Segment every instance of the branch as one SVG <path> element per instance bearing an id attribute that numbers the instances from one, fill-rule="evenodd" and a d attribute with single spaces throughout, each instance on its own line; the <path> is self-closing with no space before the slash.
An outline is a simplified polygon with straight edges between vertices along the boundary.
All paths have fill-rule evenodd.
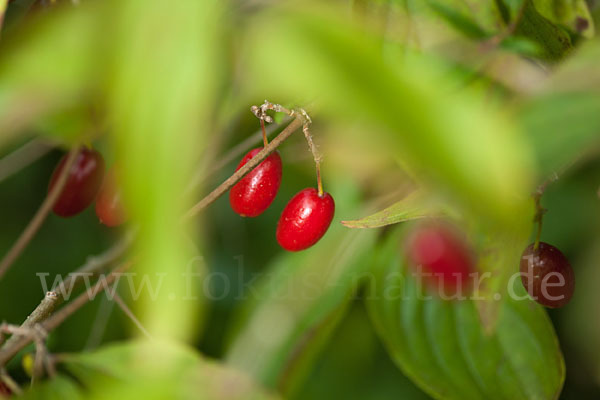
<path id="1" fill-rule="evenodd" d="M 41 323 L 41 327 L 49 331 L 60 325 L 69 316 L 83 305 L 87 300 L 85 292 L 54 315 L 49 317 L 59 304 L 64 300 L 65 288 L 70 286 L 73 279 L 73 286 L 80 283 L 79 276 L 83 274 L 96 273 L 123 255 L 132 241 L 134 234 L 132 233 L 107 251 L 99 256 L 90 259 L 76 271 L 79 275 L 71 276 L 61 283 L 58 289 L 47 293 L 42 301 L 21 326 L 27 329 Z M 255 156 L 220 185 L 196 204 L 184 216 L 185 220 L 193 217 L 221 196 L 261 162 L 299 128 L 307 125 L 307 116 L 305 112 L 297 112 L 288 110 L 276 105 L 279 109 L 274 110 L 296 118 L 276 137 Z M 5 364 L 31 341 L 26 337 L 13 335 L 0 350 L 0 366 Z M 107 282 L 112 283 L 114 276 L 114 271 L 109 278 Z M 55 188 L 61 183 L 60 178 Z"/>
<path id="2" fill-rule="evenodd" d="M 0 263 L 0 280 L 8 269 L 15 261 L 35 235 L 58 199 L 67 181 L 71 168 L 76 160 L 81 146 L 75 146 L 70 150 L 63 168 L 55 184 L 52 189 L 48 194 L 40 207 L 20 236 L 5 256 Z"/>
<path id="3" fill-rule="evenodd" d="M 32 139 L 21 147 L 9 154 L 0 160 L 0 182 L 1 182 L 9 177 L 37 160 L 52 150 L 53 146 L 46 142 L 40 139 Z"/>
<path id="4" fill-rule="evenodd" d="M 120 273 L 130 267 L 131 262 L 127 262 L 122 265 L 111 272 L 106 278 L 106 280 L 102 280 L 96 283 L 91 293 L 85 292 L 81 294 L 74 300 L 62 308 L 56 313 L 38 325 L 44 331 L 49 333 L 65 321 L 70 316 L 78 310 L 92 298 L 102 291 L 106 290 L 114 281 Z M 33 338 L 30 336 L 12 336 L 16 338 L 12 343 L 7 342 L 5 346 L 0 351 L 0 366 L 4 365 L 9 361 L 20 351 L 25 347 L 32 342 Z"/>
<path id="5" fill-rule="evenodd" d="M 195 216 L 206 207 L 215 201 L 237 183 L 241 179 L 261 162 L 280 145 L 295 131 L 303 125 L 303 121 L 299 118 L 296 118 L 277 136 L 265 147 L 257 154 L 220 185 L 201 200 L 195 205 L 185 214 L 184 219 L 189 219 Z"/>
<path id="6" fill-rule="evenodd" d="M 200 184 L 212 176 L 223 168 L 246 152 L 247 152 L 250 147 L 258 143 L 262 136 L 262 130 L 260 129 L 230 149 L 227 153 L 211 166 L 207 172 L 202 171 L 202 168 L 198 168 L 198 172 L 191 180 L 185 190 L 186 194 L 190 192 Z M 283 125 L 289 122 L 291 118 L 286 116 L 280 124 L 273 124 L 266 127 L 267 135 L 272 133 Z"/>
<path id="7" fill-rule="evenodd" d="M 64 300 L 64 296 L 67 288 L 73 285 L 73 289 L 78 286 L 83 281 L 82 274 L 96 274 L 110 264 L 114 262 L 124 254 L 132 241 L 134 236 L 133 231 L 125 237 L 125 238 L 103 253 L 97 256 L 89 257 L 83 265 L 75 271 L 75 274 L 71 275 L 56 288 L 51 291 L 47 292 L 44 298 L 41 302 L 26 319 L 21 326 L 23 328 L 31 328 L 37 324 L 47 319 L 53 312 Z M 11 346 L 22 338 L 18 335 L 13 335 L 4 345 L 0 352 L 5 348 Z"/>
<path id="8" fill-rule="evenodd" d="M 131 319 L 131 320 L 136 326 L 147 338 L 152 339 L 151 335 L 131 310 L 120 296 L 115 292 L 113 296 L 113 299 L 118 305 L 127 317 Z"/>

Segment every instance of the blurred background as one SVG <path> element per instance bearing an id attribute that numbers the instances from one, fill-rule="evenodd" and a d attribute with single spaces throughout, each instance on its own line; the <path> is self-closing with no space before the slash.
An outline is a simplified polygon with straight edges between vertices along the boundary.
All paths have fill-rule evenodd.
<path id="1" fill-rule="evenodd" d="M 600 1 L 339 0 L 330 2 L 212 1 L 155 2 L 94 0 L 66 1 L 8 0 L 0 42 L 0 256 L 7 253 L 45 198 L 53 168 L 74 143 L 91 143 L 111 165 L 120 164 L 131 221 L 123 227 L 110 228 L 100 224 L 92 206 L 69 220 L 50 214 L 35 236 L 0 281 L 0 321 L 20 325 L 44 296 L 39 273 L 47 273 L 48 284 L 80 267 L 89 256 L 101 254 L 136 225 L 140 238 L 132 251 L 143 274 L 169 273 L 165 286 L 182 294 L 179 276 L 191 263 L 206 277 L 193 282 L 198 299 L 131 299 L 125 287 L 118 291 L 152 335 L 185 342 L 209 359 L 243 372 L 271 395 L 299 399 L 460 398 L 428 389 L 431 376 L 401 362 L 380 326 L 374 324 L 363 279 L 377 262 L 381 242 L 395 226 L 350 230 L 339 222 L 363 218 L 394 204 L 416 188 L 426 188 L 429 197 L 454 208 L 477 243 L 493 242 L 506 255 L 493 266 L 498 287 L 518 268 L 518 254 L 533 236 L 531 194 L 538 185 L 558 174 L 541 199 L 546 212 L 541 240 L 561 248 L 576 272 L 576 292 L 570 304 L 562 309 L 535 309 L 536 316 L 548 315 L 553 327 L 542 324 L 531 331 L 559 342 L 566 368 L 563 388 L 558 380 L 518 383 L 546 388 L 563 399 L 600 399 L 600 303 L 598 258 L 600 254 L 600 69 L 600 45 L 594 28 L 600 18 Z M 232 211 L 226 194 L 182 228 L 177 217 L 232 174 L 244 153 L 261 145 L 260 124 L 249 108 L 266 99 L 291 107 L 306 107 L 313 120 L 311 131 L 323 155 L 322 173 L 325 188 L 336 200 L 336 216 L 324 240 L 298 255 L 284 252 L 275 241 L 275 228 L 283 207 L 298 190 L 316 185 L 313 160 L 300 130 L 280 146 L 284 180 L 272 206 L 259 218 L 242 218 Z M 87 353 L 143 334 L 115 303 L 100 295 L 58 327 L 47 339 L 51 353 Z M 26 388 L 29 377 L 22 355 L 33 352 L 32 344 L 10 362 L 7 371 Z M 69 366 L 63 372 L 84 386 L 89 383 Z M 269 137 L 274 137 L 288 122 L 279 115 Z M 97 397 L 128 394 L 124 388 L 104 392 L 96 388 Z M 213 396 L 197 392 L 199 398 L 231 398 L 221 392 Z M 538 398 L 534 387 L 525 398 Z M 244 148 L 236 147 L 253 136 Z"/>

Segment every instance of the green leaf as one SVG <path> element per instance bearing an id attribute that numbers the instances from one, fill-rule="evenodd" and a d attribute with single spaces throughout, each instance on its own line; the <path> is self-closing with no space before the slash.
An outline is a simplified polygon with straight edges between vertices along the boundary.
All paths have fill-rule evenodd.
<path id="1" fill-rule="evenodd" d="M 1 51 L 3 55 L 0 71 L 0 129 L 3 133 L 0 139 L 0 148 L 4 146 L 19 132 L 40 117 L 81 103 L 88 93 L 97 88 L 98 74 L 102 69 L 105 48 L 100 40 L 106 36 L 101 26 L 106 7 L 94 3 L 33 19 L 34 24 L 15 30 L 3 37 Z M 52 129 L 50 134 L 59 139 L 70 139 L 73 134 L 69 131 L 64 133 Z"/>
<path id="2" fill-rule="evenodd" d="M 600 147 L 600 96 L 596 94 L 580 92 L 562 93 L 558 92 L 539 96 L 529 99 L 517 110 L 528 137 L 535 151 L 540 176 L 538 180 L 542 181 L 550 177 L 555 173 L 561 174 L 567 168 L 591 152 L 597 151 Z"/>
<path id="3" fill-rule="evenodd" d="M 369 216 L 356 220 L 342 221 L 342 224 L 350 228 L 375 228 L 406 221 L 429 217 L 438 217 L 447 214 L 446 207 L 438 201 L 434 201 L 432 198 L 421 191 L 416 191 L 411 193 L 401 200 L 382 210 Z"/>
<path id="4" fill-rule="evenodd" d="M 449 5 L 441 1 L 428 0 L 428 3 L 434 12 L 444 19 L 452 26 L 467 37 L 475 39 L 482 39 L 491 35 L 480 27 L 468 14 L 461 12 L 455 4 Z"/>
<path id="5" fill-rule="evenodd" d="M 587 4 L 585 0 L 555 0 L 551 1 L 545 0 L 533 0 L 533 3 L 540 14 L 554 23 L 562 25 L 566 27 L 571 31 L 582 35 L 587 38 L 592 38 L 595 32 L 594 23 Z"/>
<path id="6" fill-rule="evenodd" d="M 72 400 L 85 399 L 86 397 L 80 386 L 73 380 L 65 376 L 60 375 L 50 380 L 36 385 L 31 389 L 25 392 L 25 394 L 19 398 L 26 400 Z"/>
<path id="7" fill-rule="evenodd" d="M 431 399 L 401 373 L 391 360 L 381 342 L 377 336 L 366 312 L 362 299 L 357 299 L 348 313 L 338 327 L 311 372 L 309 377 L 301 389 L 292 399 L 328 400 L 333 399 L 356 400 L 384 400 L 393 399 L 424 400 Z"/>
<path id="8" fill-rule="evenodd" d="M 181 217 L 193 203 L 189 192 L 185 190 L 204 149 L 210 131 L 212 112 L 221 70 L 219 47 L 221 30 L 226 20 L 218 0 L 149 3 L 138 1 L 115 1 L 111 3 L 114 8 L 110 23 L 121 40 L 113 44 L 107 75 L 108 112 L 113 123 L 110 133 L 121 169 L 124 194 L 132 222 L 139 224 L 137 247 L 138 272 L 153 277 L 161 277 L 161 285 L 155 297 L 146 292 L 135 302 L 141 320 L 152 334 L 164 337 L 185 339 L 195 334 L 199 325 L 203 296 L 194 301 L 186 298 L 195 258 L 188 248 L 189 239 L 186 230 L 190 225 L 182 224 Z"/>
<path id="9" fill-rule="evenodd" d="M 342 317 L 351 298 L 369 266 L 370 255 L 376 232 L 369 230 L 347 230 L 334 220 L 325 237 L 309 250 L 297 253 L 286 253 L 277 259 L 262 280 L 252 289 L 252 297 L 246 300 L 246 306 L 241 310 L 234 323 L 234 333 L 226 357 L 227 363 L 250 373 L 260 382 L 271 388 L 276 388 L 287 396 L 293 393 L 309 372 L 316 355 L 327 341 L 332 331 Z M 354 209 L 358 197 L 355 189 L 347 184 L 340 185 L 338 180 L 336 186 L 328 185 L 338 200 L 336 214 L 344 214 Z"/>
<path id="10" fill-rule="evenodd" d="M 499 291 L 501 307 L 499 317 L 494 332 L 486 333 L 478 316 L 475 298 L 448 301 L 426 293 L 411 274 L 401 253 L 402 230 L 398 230 L 389 237 L 379 250 L 373 281 L 369 283 L 366 298 L 369 313 L 380 335 L 397 365 L 424 390 L 436 399 L 556 399 L 560 393 L 565 375 L 564 363 L 553 328 L 544 310 L 528 298 L 518 277 L 509 288 Z"/>
<path id="11" fill-rule="evenodd" d="M 85 393 L 85 398 L 99 399 L 128 398 L 162 399 L 166 398 L 228 400 L 276 400 L 277 397 L 262 390 L 245 375 L 239 372 L 203 358 L 193 349 L 172 342 L 156 341 L 133 341 L 109 345 L 94 352 L 62 355 L 61 360 L 70 373 L 75 376 L 82 386 L 78 390 L 59 398 L 72 399 Z M 159 357 L 162 364 L 159 366 L 152 361 Z M 48 384 L 52 387 L 57 380 L 51 380 Z M 39 395 L 36 387 L 31 394 Z M 58 382 L 65 381 L 65 378 L 59 377 Z"/>
<path id="12" fill-rule="evenodd" d="M 512 18 L 517 20 L 517 24 L 513 34 L 516 36 L 523 36 L 532 40 L 540 45 L 543 51 L 540 55 L 541 58 L 547 61 L 553 62 L 561 60 L 564 56 L 570 52 L 573 48 L 569 34 L 562 28 L 549 20 L 539 13 L 531 0 L 521 0 L 517 1 L 510 1 L 511 7 L 513 14 Z"/>
<path id="13" fill-rule="evenodd" d="M 430 58 L 406 51 L 400 56 L 382 61 L 378 42 L 351 24 L 333 15 L 330 9 L 315 10 L 275 8 L 253 22 L 252 29 L 244 33 L 248 76 L 269 76 L 257 86 L 255 79 L 247 83 L 247 91 L 257 96 L 261 92 L 300 97 L 313 96 L 319 101 L 320 109 L 339 118 L 362 122 L 372 141 L 380 145 L 382 150 L 403 159 L 422 179 L 454 199 L 471 214 L 494 224 L 510 227 L 515 216 L 525 214 L 524 209 L 531 191 L 529 151 L 512 120 L 486 103 L 480 94 L 465 89 L 448 91 L 450 77 L 444 68 Z M 253 38 L 269 37 L 269 47 Z M 270 48 L 280 49 L 275 54 Z"/>

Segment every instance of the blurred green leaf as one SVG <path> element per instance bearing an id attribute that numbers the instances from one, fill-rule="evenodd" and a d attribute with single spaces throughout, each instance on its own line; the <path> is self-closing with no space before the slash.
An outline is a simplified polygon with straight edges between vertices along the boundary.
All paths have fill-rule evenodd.
<path id="1" fill-rule="evenodd" d="M 86 399 L 86 394 L 82 391 L 80 386 L 73 380 L 65 376 L 60 375 L 50 380 L 39 384 L 25 392 L 25 394 L 18 398 L 29 400 L 34 400 L 38 399 L 43 400 L 67 400 Z"/>
<path id="2" fill-rule="evenodd" d="M 425 400 L 430 398 L 402 374 L 390 358 L 376 334 L 365 309 L 361 299 L 357 299 L 350 310 L 336 330 L 305 383 L 300 390 L 292 399 L 328 400 L 333 399 L 356 400 L 385 400 L 392 399 Z"/>
<path id="3" fill-rule="evenodd" d="M 532 0 L 514 0 L 510 1 L 505 1 L 508 5 L 512 13 L 512 21 L 517 21 L 514 31 L 515 36 L 523 36 L 532 40 L 540 45 L 543 50 L 540 56 L 547 61 L 555 62 L 565 57 L 573 48 L 569 34 L 562 28 L 544 17 L 536 8 Z"/>
<path id="4" fill-rule="evenodd" d="M 276 260 L 265 277 L 252 292 L 252 297 L 246 300 L 246 305 L 238 316 L 234 325 L 235 333 L 226 357 L 227 363 L 251 373 L 259 381 L 267 386 L 282 391 L 286 396 L 295 391 L 298 385 L 307 375 L 317 352 L 321 350 L 333 330 L 342 317 L 351 298 L 369 267 L 370 254 L 376 233 L 371 230 L 348 231 L 335 220 L 324 238 L 308 251 L 284 254 Z M 336 213 L 343 215 L 355 207 L 357 195 L 355 189 L 348 185 L 341 186 L 338 182 L 331 191 L 338 201 Z"/>
<path id="5" fill-rule="evenodd" d="M 587 4 L 585 0 L 533 0 L 533 3 L 540 14 L 551 21 L 569 28 L 572 32 L 580 34 L 586 38 L 590 38 L 594 36 L 594 24 Z"/>
<path id="6" fill-rule="evenodd" d="M 111 132 L 123 178 L 124 191 L 132 221 L 140 225 L 137 245 L 138 271 L 145 277 L 161 277 L 161 286 L 155 297 L 145 292 L 136 303 L 141 319 L 154 336 L 188 338 L 200 328 L 202 298 L 192 300 L 184 298 L 192 278 L 187 269 L 197 256 L 187 246 L 189 239 L 181 217 L 192 204 L 190 193 L 185 190 L 205 146 L 218 87 L 222 60 L 219 53 L 221 32 L 227 21 L 221 10 L 222 2 L 217 0 L 168 2 L 149 2 L 139 0 L 124 2 L 115 0 L 111 24 L 121 39 L 113 44 L 108 73 L 108 110 L 114 126 Z"/>
<path id="7" fill-rule="evenodd" d="M 433 200 L 430 196 L 421 191 L 416 191 L 411 193 L 401 200 L 382 210 L 369 216 L 356 220 L 342 221 L 342 224 L 350 228 L 375 228 L 406 221 L 428 217 L 435 217 L 444 215 L 447 213 L 443 204 Z"/>
<path id="8" fill-rule="evenodd" d="M 494 332 L 486 334 L 478 317 L 474 299 L 444 301 L 434 295 L 428 296 L 407 268 L 401 250 L 402 230 L 396 230 L 378 251 L 374 281 L 369 283 L 366 300 L 370 315 L 393 358 L 400 368 L 424 390 L 436 399 L 550 399 L 557 398 L 561 390 L 565 374 L 564 363 L 553 328 L 543 309 L 528 299 L 518 277 L 513 287 L 515 295 L 522 296 L 522 301 L 502 293 L 500 316 Z"/>
<path id="9" fill-rule="evenodd" d="M 596 94 L 579 92 L 565 93 L 550 93 L 532 98 L 527 101 L 518 109 L 518 113 L 529 139 L 536 150 L 535 154 L 537 159 L 540 176 L 540 183 L 555 173 L 561 174 L 564 170 L 584 156 L 598 150 L 600 146 L 600 96 Z"/>
<path id="10" fill-rule="evenodd" d="M 97 89 L 98 74 L 102 69 L 105 48 L 101 39 L 106 37 L 106 32 L 102 27 L 105 8 L 102 4 L 92 3 L 50 15 L 46 15 L 31 19 L 29 24 L 13 31 L 2 38 L 2 63 L 0 63 L 0 130 L 4 133 L 0 138 L 0 148 L 5 146 L 15 134 L 38 118 L 82 102 L 90 91 Z M 51 131 L 47 132 L 59 139 L 72 139 L 72 132 Z"/>
<path id="11" fill-rule="evenodd" d="M 275 9 L 254 22 L 254 28 L 245 34 L 249 76 L 269 76 L 260 85 L 261 92 L 314 97 L 322 110 L 352 121 L 362 121 L 372 132 L 372 140 L 378 142 L 389 151 L 402 158 L 438 189 L 458 199 L 464 208 L 490 222 L 509 227 L 516 215 L 523 215 L 527 197 L 531 190 L 530 181 L 531 172 L 527 145 L 520 138 L 513 122 L 488 105 L 477 94 L 466 90 L 447 92 L 449 75 L 441 73 L 436 63 L 417 54 L 405 52 L 405 56 L 387 64 L 383 62 L 377 41 L 331 14 L 329 8 L 312 13 L 303 10 Z M 269 37 L 269 47 L 253 39 L 258 37 Z M 251 93 L 258 92 L 258 87 L 247 87 Z M 272 52 L 270 48 L 278 48 L 279 52 Z"/>
<path id="12" fill-rule="evenodd" d="M 85 398 L 99 399 L 122 398 L 162 399 L 166 398 L 224 400 L 244 400 L 248 399 L 259 400 L 275 400 L 277 397 L 266 392 L 259 388 L 244 374 L 200 357 L 193 349 L 178 344 L 158 341 L 134 341 L 110 345 L 91 353 L 69 354 L 63 356 L 63 363 L 70 373 L 74 375 L 83 386 L 80 393 L 85 393 Z M 153 361 L 158 356 L 165 364 L 159 368 Z M 77 397 L 60 397 L 68 399 Z"/>
<path id="13" fill-rule="evenodd" d="M 428 0 L 428 3 L 434 12 L 447 21 L 453 27 L 468 37 L 475 39 L 482 39 L 488 37 L 490 34 L 483 29 L 473 20 L 471 18 L 473 14 L 470 15 L 462 12 L 454 1 L 450 6 L 446 1 Z"/>

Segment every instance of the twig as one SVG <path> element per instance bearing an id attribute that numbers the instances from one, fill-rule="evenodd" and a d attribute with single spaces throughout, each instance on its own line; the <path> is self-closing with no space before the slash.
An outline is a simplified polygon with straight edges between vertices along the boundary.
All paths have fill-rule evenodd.
<path id="1" fill-rule="evenodd" d="M 148 331 L 130 309 L 119 295 L 115 291 L 113 298 L 114 301 L 118 304 L 121 309 L 147 338 L 152 339 L 152 337 Z"/>
<path id="2" fill-rule="evenodd" d="M 30 328 L 43 321 L 49 317 L 60 303 L 64 301 L 66 289 L 72 285 L 73 289 L 82 282 L 81 276 L 84 274 L 97 273 L 103 269 L 108 265 L 114 262 L 124 254 L 134 237 L 134 233 L 132 231 L 122 240 L 100 255 L 89 257 L 83 265 L 77 270 L 75 274 L 71 275 L 56 288 L 51 291 L 47 292 L 44 298 L 41 302 L 26 319 L 21 325 L 22 328 Z M 14 335 L 4 344 L 3 348 L 9 347 L 20 339 L 19 335 Z"/>
<path id="3" fill-rule="evenodd" d="M 91 293 L 85 292 L 81 294 L 74 300 L 66 305 L 53 315 L 37 326 L 44 331 L 49 333 L 61 324 L 70 316 L 78 310 L 90 300 L 95 297 L 98 293 L 108 288 L 120 273 L 130 267 L 131 262 L 126 262 L 108 275 L 105 280 L 99 281 L 93 288 Z M 4 346 L 0 351 L 0 366 L 4 365 L 33 340 L 30 336 L 25 336 L 21 334 L 15 341 Z"/>
<path id="4" fill-rule="evenodd" d="M 506 29 L 502 32 L 492 37 L 486 41 L 482 43 L 481 48 L 484 52 L 488 52 L 493 50 L 497 48 L 501 43 L 505 39 L 509 36 L 513 34 L 521 21 L 524 15 L 525 10 L 528 2 L 524 0 L 521 6 L 520 6 L 516 16 L 509 24 Z"/>
<path id="5" fill-rule="evenodd" d="M 261 120 L 261 125 L 265 121 L 270 123 L 273 122 L 273 118 L 267 114 L 267 110 L 271 110 L 284 113 L 291 117 L 299 118 L 302 123 L 302 129 L 315 163 L 316 171 L 318 192 L 319 196 L 323 196 L 323 187 L 321 178 L 320 165 L 322 158 L 317 148 L 309 131 L 309 126 L 313 123 L 307 112 L 302 108 L 290 110 L 278 104 L 275 104 L 265 100 L 261 106 L 252 106 L 251 109 L 255 116 Z"/>
<path id="6" fill-rule="evenodd" d="M 205 180 L 209 178 L 228 164 L 249 150 L 249 148 L 259 142 L 259 141 L 262 136 L 262 131 L 258 130 L 250 136 L 230 149 L 221 159 L 213 164 L 208 172 L 204 173 L 199 168 L 199 172 L 192 179 L 186 188 L 186 193 L 188 193 Z M 291 118 L 286 116 L 280 124 L 274 124 L 266 127 L 266 131 L 267 135 L 271 134 L 281 126 L 289 122 Z"/>
<path id="7" fill-rule="evenodd" d="M 261 162 L 292 134 L 295 131 L 302 126 L 302 121 L 298 118 L 296 118 L 277 136 L 264 148 L 225 181 L 196 204 L 185 214 L 184 219 L 189 219 L 195 216 L 206 207 L 211 204 L 232 187 L 242 178 Z"/>
<path id="8" fill-rule="evenodd" d="M 84 349 L 88 350 L 96 348 L 101 342 L 103 337 L 106 330 L 107 325 L 115 303 L 109 300 L 108 297 L 102 297 L 93 323 L 85 345 L 84 344 Z"/>
<path id="9" fill-rule="evenodd" d="M 74 146 L 69 153 L 63 168 L 55 184 L 48 194 L 40 207 L 36 213 L 15 243 L 5 256 L 0 263 L 0 280 L 8 269 L 18 257 L 35 235 L 58 199 L 67 181 L 71 168 L 76 160 L 79 152 L 80 146 Z"/>
<path id="10" fill-rule="evenodd" d="M 52 150 L 53 146 L 40 139 L 33 139 L 0 160 L 0 183 L 4 180 L 37 160 Z"/>
<path id="11" fill-rule="evenodd" d="M 23 390 L 21 388 L 10 376 L 5 369 L 6 368 L 1 368 L 0 371 L 0 379 L 14 394 L 19 395 L 19 396 L 23 394 Z"/>
<path id="12" fill-rule="evenodd" d="M 312 122 L 304 110 L 296 111 L 287 109 L 281 106 L 265 102 L 263 107 L 287 114 L 295 119 L 287 127 L 254 157 L 194 206 L 184 215 L 184 220 L 193 217 L 206 207 L 212 203 L 229 189 L 269 155 L 295 131 L 302 126 L 306 136 L 308 133 L 307 126 Z M 77 279 L 77 275 L 70 277 L 61 284 L 58 289 L 47 293 L 43 300 L 22 325 L 22 327 L 30 327 L 39 324 L 48 332 L 54 329 L 59 325 L 69 316 L 81 307 L 88 299 L 85 292 L 79 296 L 72 302 L 67 305 L 54 315 L 50 316 L 58 304 L 63 301 L 66 290 L 72 279 Z M 80 275 L 84 273 L 95 273 L 120 257 L 127 249 L 134 234 L 116 245 L 108 251 L 97 257 L 88 260 L 85 265 L 77 270 Z M 0 366 L 4 365 L 30 342 L 27 337 L 13 335 L 0 350 Z M 95 288 L 97 293 L 99 285 L 104 289 L 114 280 L 114 272 L 107 279 L 105 284 L 99 281 Z M 261 118 L 268 122 L 272 122 L 272 118 L 265 113 L 263 108 Z M 141 323 L 138 327 L 147 334 Z M 135 322 L 133 313 L 130 317 Z M 315 160 L 319 159 L 314 152 Z M 256 114 L 254 106 L 252 110 Z M 125 304 L 124 312 L 127 309 Z M 77 280 L 73 284 L 77 284 Z"/>

